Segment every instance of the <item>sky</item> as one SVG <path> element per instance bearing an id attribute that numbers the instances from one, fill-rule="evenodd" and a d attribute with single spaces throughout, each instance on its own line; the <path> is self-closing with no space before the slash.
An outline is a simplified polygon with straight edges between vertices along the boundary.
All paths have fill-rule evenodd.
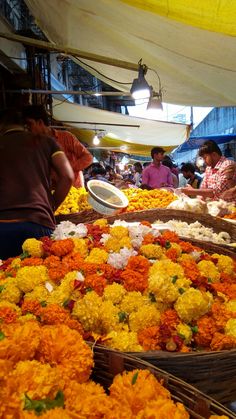
<path id="1" fill-rule="evenodd" d="M 141 104 L 136 104 L 136 106 L 129 106 L 128 109 L 129 115 L 132 116 L 141 117 L 151 119 L 163 120 L 171 122 L 179 122 L 190 123 L 191 110 L 190 106 L 182 106 L 163 103 L 163 111 L 159 110 L 146 110 L 147 105 L 143 99 Z M 200 123 L 213 108 L 209 107 L 193 107 L 193 123 L 194 129 Z"/>

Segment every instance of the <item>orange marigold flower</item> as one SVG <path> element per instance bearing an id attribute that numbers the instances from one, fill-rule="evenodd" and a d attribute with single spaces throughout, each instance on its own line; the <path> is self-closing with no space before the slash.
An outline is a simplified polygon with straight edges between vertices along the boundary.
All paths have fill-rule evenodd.
<path id="1" fill-rule="evenodd" d="M 96 274 L 99 270 L 100 269 L 100 265 L 95 263 L 83 262 L 82 262 L 79 269 L 84 275 L 84 276 Z"/>
<path id="2" fill-rule="evenodd" d="M 65 322 L 65 326 L 66 324 L 70 329 L 74 329 L 78 332 L 83 336 L 84 336 L 84 332 L 85 333 L 83 328 L 80 322 L 76 319 L 75 319 L 68 317 Z"/>
<path id="3" fill-rule="evenodd" d="M 44 259 L 43 264 L 48 268 L 52 268 L 57 267 L 59 262 L 60 262 L 60 258 L 57 256 L 51 255 Z"/>
<path id="4" fill-rule="evenodd" d="M 123 282 L 124 288 L 128 291 L 138 291 L 142 292 L 146 290 L 148 283 L 147 275 L 144 275 L 138 272 L 131 269 L 126 269 L 121 273 L 120 277 Z"/>
<path id="5" fill-rule="evenodd" d="M 85 287 L 86 288 L 92 288 L 98 295 L 102 296 L 104 291 L 105 286 L 107 285 L 107 281 L 106 280 L 102 275 L 95 274 L 86 276 L 84 283 Z"/>
<path id="6" fill-rule="evenodd" d="M 140 224 L 151 228 L 152 226 L 152 225 L 149 221 L 145 220 L 143 221 L 141 221 Z"/>
<path id="7" fill-rule="evenodd" d="M 68 254 L 72 251 L 74 247 L 74 243 L 72 239 L 62 239 L 64 240 L 59 240 L 53 241 L 51 248 L 51 253 L 55 255 L 60 257 L 64 256 Z"/>
<path id="8" fill-rule="evenodd" d="M 0 307 L 0 323 L 4 322 L 4 323 L 8 324 L 13 323 L 16 321 L 17 317 L 17 313 L 9 307 Z"/>
<path id="9" fill-rule="evenodd" d="M 228 283 L 212 283 L 211 285 L 214 290 L 218 292 L 220 292 L 224 294 L 229 297 L 230 300 L 232 300 L 236 299 L 236 284 Z"/>
<path id="10" fill-rule="evenodd" d="M 70 254 L 63 257 L 62 262 L 64 267 L 65 266 L 68 270 L 68 271 L 79 270 L 81 266 L 81 262 L 82 264 L 84 261 L 84 260 L 78 252 L 76 252 L 71 254 Z"/>
<path id="11" fill-rule="evenodd" d="M 126 267 L 126 269 L 130 269 L 134 271 L 138 272 L 144 275 L 147 275 L 149 270 L 150 264 L 149 260 L 144 257 L 145 256 L 139 255 L 137 256 L 131 256 L 128 261 L 128 263 Z"/>
<path id="12" fill-rule="evenodd" d="M 191 243 L 183 241 L 179 241 L 178 243 L 180 246 L 183 252 L 188 253 L 190 253 L 194 251 L 195 249 L 196 251 L 196 247 L 194 247 Z"/>
<path id="13" fill-rule="evenodd" d="M 214 334 L 215 334 L 217 330 L 217 326 L 215 320 L 211 317 L 206 315 L 202 317 L 197 321 L 197 325 L 198 331 L 194 336 L 194 341 L 196 342 L 199 347 L 209 347 Z"/>
<path id="14" fill-rule="evenodd" d="M 153 326 L 144 329 L 138 332 L 138 341 L 145 351 L 154 350 L 160 350 L 161 348 L 159 344 L 159 340 L 160 338 L 159 333 L 160 329 L 159 326 Z"/>
<path id="15" fill-rule="evenodd" d="M 36 316 L 40 316 L 41 313 L 43 308 L 39 302 L 39 301 L 27 299 L 25 301 L 24 299 L 22 306 L 21 305 L 22 314 L 25 314 L 30 313 L 35 315 Z"/>
<path id="16" fill-rule="evenodd" d="M 223 330 L 228 320 L 232 317 L 233 317 L 231 312 L 227 310 L 226 306 L 220 302 L 218 301 L 214 303 L 213 302 L 211 309 L 212 316 L 215 321 L 218 331 L 219 331 Z"/>
<path id="17" fill-rule="evenodd" d="M 43 265 L 44 263 L 43 259 L 38 257 L 31 257 L 29 258 L 25 258 L 25 259 L 21 261 L 21 267 L 28 266 L 36 266 Z"/>
<path id="18" fill-rule="evenodd" d="M 142 244 L 143 245 L 149 244 L 153 244 L 155 240 L 155 238 L 151 233 L 147 233 L 144 237 Z"/>
<path id="19" fill-rule="evenodd" d="M 162 313 L 161 312 L 160 323 L 160 339 L 161 343 L 165 343 L 169 341 L 169 338 L 175 333 L 176 335 L 176 330 L 177 326 L 180 322 L 180 320 L 177 313 L 174 309 L 169 309 Z"/>
<path id="20" fill-rule="evenodd" d="M 103 274 L 103 276 L 107 281 L 108 283 L 112 283 L 114 279 L 114 277 L 117 271 L 117 269 L 108 264 L 104 263 L 104 264 L 99 265 L 98 272 Z"/>
<path id="21" fill-rule="evenodd" d="M 84 341 L 81 335 L 75 330 L 70 329 L 67 325 L 59 324 L 61 325 L 45 326 L 41 327 L 40 342 L 36 356 L 39 361 L 43 363 L 48 363 L 52 365 L 56 364 L 62 376 L 76 381 L 80 383 L 87 381 L 90 375 L 93 364 L 93 355 L 91 350 L 87 344 Z"/>
<path id="22" fill-rule="evenodd" d="M 55 282 L 55 283 L 60 282 L 61 279 L 64 278 L 64 277 L 68 271 L 63 265 L 60 261 L 57 267 L 49 268 L 48 270 L 48 274 L 51 280 Z"/>
<path id="23" fill-rule="evenodd" d="M 220 281 L 223 283 L 230 283 L 230 284 L 235 282 L 236 278 L 231 275 L 228 274 L 224 272 L 221 272 L 220 275 Z"/>
<path id="24" fill-rule="evenodd" d="M 178 257 L 178 253 L 176 249 L 171 247 L 172 248 L 169 248 L 166 252 L 166 256 L 171 260 L 174 262 L 176 262 Z"/>
<path id="25" fill-rule="evenodd" d="M 162 237 L 164 240 L 175 243 L 179 243 L 180 241 L 179 237 L 175 232 L 168 230 L 164 232 L 163 231 Z"/>
<path id="26" fill-rule="evenodd" d="M 210 346 L 212 351 L 227 350 L 231 349 L 236 348 L 236 339 L 230 336 L 220 333 L 216 332 L 214 335 Z"/>
<path id="27" fill-rule="evenodd" d="M 180 262 L 180 265 L 183 267 L 185 276 L 193 282 L 198 284 L 201 275 L 197 265 L 195 261 L 194 260 L 192 261 L 184 260 Z"/>
<path id="28" fill-rule="evenodd" d="M 43 308 L 41 312 L 41 321 L 45 324 L 54 325 L 52 324 L 64 323 L 68 320 L 69 316 L 69 314 L 64 308 L 57 304 L 50 304 Z"/>

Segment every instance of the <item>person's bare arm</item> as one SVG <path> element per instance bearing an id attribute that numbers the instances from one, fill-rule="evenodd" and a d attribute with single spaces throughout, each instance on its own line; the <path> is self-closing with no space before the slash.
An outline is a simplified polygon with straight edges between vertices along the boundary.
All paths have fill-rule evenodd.
<path id="1" fill-rule="evenodd" d="M 206 189 L 208 188 L 201 189 L 197 189 L 193 188 L 190 186 L 182 188 L 181 187 L 181 192 L 182 192 L 187 195 L 191 197 L 201 196 L 205 199 L 206 198 L 212 198 L 214 197 L 214 193 L 212 189 Z"/>
<path id="2" fill-rule="evenodd" d="M 74 178 L 74 174 L 70 164 L 67 158 L 63 152 L 59 152 L 61 153 L 56 153 L 52 157 L 52 165 L 57 175 L 57 182 L 54 189 L 53 200 L 54 198 L 54 210 L 56 210 L 66 197 L 72 185 Z"/>

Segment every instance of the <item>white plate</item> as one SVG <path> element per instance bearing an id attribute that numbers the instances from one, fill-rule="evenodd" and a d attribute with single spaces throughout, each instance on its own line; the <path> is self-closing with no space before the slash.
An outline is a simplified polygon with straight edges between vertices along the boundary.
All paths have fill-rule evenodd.
<path id="1" fill-rule="evenodd" d="M 236 220 L 232 219 L 222 218 L 223 220 L 229 222 L 233 224 L 236 224 Z"/>

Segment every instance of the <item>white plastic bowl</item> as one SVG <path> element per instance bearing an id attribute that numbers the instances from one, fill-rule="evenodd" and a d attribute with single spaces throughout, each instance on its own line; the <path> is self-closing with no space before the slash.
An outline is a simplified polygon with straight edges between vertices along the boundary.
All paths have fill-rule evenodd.
<path id="1" fill-rule="evenodd" d="M 108 216 L 117 214 L 127 207 L 129 202 L 127 198 L 124 193 L 114 186 L 107 182 L 102 181 L 98 180 L 91 180 L 87 182 L 88 193 L 89 191 L 88 201 L 94 210 L 99 213 Z"/>

